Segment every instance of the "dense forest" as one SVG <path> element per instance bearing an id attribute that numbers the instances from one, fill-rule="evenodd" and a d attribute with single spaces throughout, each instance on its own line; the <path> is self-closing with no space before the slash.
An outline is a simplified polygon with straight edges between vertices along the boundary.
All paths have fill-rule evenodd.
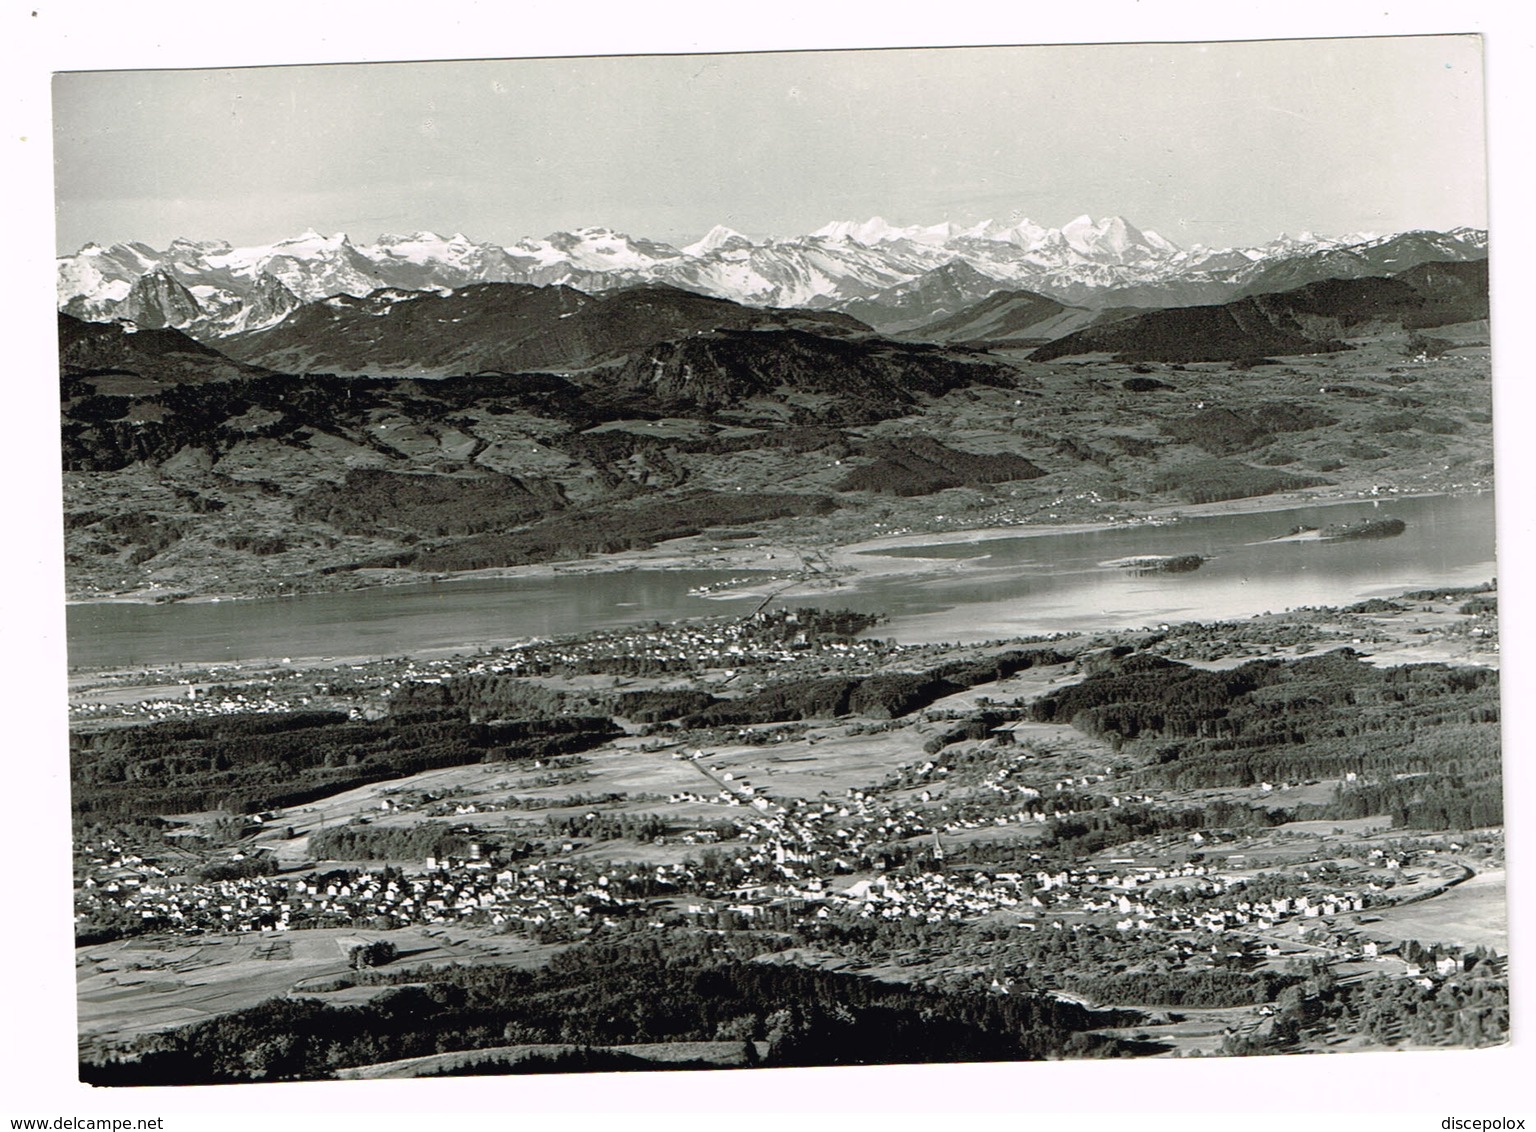
<path id="1" fill-rule="evenodd" d="M 684 718 L 685 725 L 701 727 L 756 724 L 855 715 L 881 719 L 899 718 L 928 706 L 936 700 L 974 686 L 1001 680 L 1033 667 L 1065 663 L 1072 657 L 1048 648 L 1009 651 L 972 661 L 951 662 L 918 672 L 893 672 L 861 677 L 823 677 L 781 681 L 758 692 L 731 700 L 721 700 Z"/>
<path id="2" fill-rule="evenodd" d="M 474 722 L 465 711 L 403 711 L 379 720 L 352 720 L 340 712 L 231 715 L 71 734 L 72 803 L 76 814 L 113 817 L 218 809 L 241 813 L 302 804 L 354 787 L 436 768 L 486 761 L 543 758 L 589 749 L 619 733 L 609 718 L 569 715 Z"/>
<path id="3" fill-rule="evenodd" d="M 1340 818 L 1390 812 L 1400 825 L 1428 828 L 1476 827 L 1502 823 L 1498 675 L 1493 669 L 1432 664 L 1374 667 L 1347 648 L 1298 661 L 1258 660 L 1230 670 L 1208 671 L 1144 653 L 1123 657 L 1078 684 L 1053 691 L 1032 705 L 1036 720 L 1065 722 L 1123 748 L 1129 743 L 1148 760 L 1140 774 L 1149 783 L 1177 789 L 1329 779 L 1343 779 L 1335 804 L 1298 816 Z"/>
<path id="4" fill-rule="evenodd" d="M 438 547 L 424 545 L 380 561 L 362 564 L 370 566 L 412 567 L 430 571 L 472 570 L 649 548 L 662 541 L 695 535 L 709 528 L 828 513 L 836 506 L 828 496 L 782 493 L 702 492 L 681 497 L 567 512 L 540 520 L 519 531 L 476 534 Z"/>
<path id="5" fill-rule="evenodd" d="M 1116 973 L 1076 979 L 1072 983 L 1074 990 L 1093 1001 L 1135 1004 L 1147 1006 L 1224 1007 L 1261 1004 L 1274 1001 L 1282 990 L 1302 980 L 1297 976 L 1275 971 L 1249 972 L 1211 968 L 1198 971 L 1170 972 L 1166 970 Z"/>
<path id="6" fill-rule="evenodd" d="M 745 961 L 755 941 L 743 939 L 731 946 L 708 934 L 647 935 L 570 948 L 534 972 L 493 965 L 402 970 L 386 981 L 402 982 L 365 1005 L 332 1008 L 312 998 L 281 999 L 190 1026 L 138 1038 L 116 1056 L 93 1054 L 81 1062 L 81 1079 L 93 1084 L 154 1085 L 324 1078 L 340 1068 L 443 1052 L 528 1043 L 564 1043 L 596 1047 L 642 1043 L 757 1039 L 767 1042 L 766 1066 L 1025 1060 L 1061 1056 L 1116 1056 L 1134 1052 L 1127 1043 L 1087 1031 L 1133 1021 L 1136 1015 L 1098 1012 L 1049 996 L 956 994 L 809 969 Z"/>
<path id="7" fill-rule="evenodd" d="M 1045 475 L 1044 471 L 1029 460 L 1014 453 L 978 454 L 952 449 L 926 437 L 908 437 L 897 441 L 873 441 L 859 448 L 859 455 L 871 458 L 871 463 L 856 468 L 835 486 L 838 491 L 870 491 L 901 496 L 923 495 L 958 487 L 971 487 L 1008 481 L 1033 479 Z"/>
<path id="8" fill-rule="evenodd" d="M 1310 404 L 1296 402 L 1272 402 L 1241 409 L 1212 405 L 1193 415 L 1164 422 L 1162 427 L 1167 434 L 1179 442 L 1194 445 L 1214 456 L 1232 455 L 1262 447 L 1275 440 L 1277 434 L 1304 431 L 1337 423 L 1335 419 Z"/>
<path id="9" fill-rule="evenodd" d="M 364 860 L 375 859 L 420 860 L 429 856 L 444 857 L 468 857 L 471 844 L 481 837 L 454 830 L 443 824 L 424 822 L 405 827 L 384 827 L 354 823 L 318 829 L 309 835 L 309 855 L 318 860 Z"/>
<path id="10" fill-rule="evenodd" d="M 295 505 L 295 515 L 301 519 L 325 522 L 346 533 L 369 535 L 384 527 L 432 536 L 469 535 L 516 526 L 561 509 L 565 503 L 556 485 L 488 472 L 457 476 L 398 472 L 382 469 L 352 468 L 340 484 L 320 483 Z"/>
<path id="11" fill-rule="evenodd" d="M 1210 459 L 1172 466 L 1154 475 L 1151 481 L 1153 490 L 1171 493 L 1192 504 L 1199 504 L 1292 491 L 1329 483 L 1328 478 L 1310 473 L 1294 473 L 1271 468 L 1261 468 L 1234 460 Z"/>

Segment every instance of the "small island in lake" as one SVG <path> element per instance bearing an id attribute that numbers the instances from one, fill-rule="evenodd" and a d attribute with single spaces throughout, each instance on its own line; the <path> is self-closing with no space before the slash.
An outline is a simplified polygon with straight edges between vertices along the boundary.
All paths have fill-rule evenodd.
<path id="1" fill-rule="evenodd" d="M 1197 570 L 1204 564 L 1205 558 L 1197 553 L 1172 556 L 1139 556 L 1122 560 L 1114 564 L 1141 574 L 1162 573 L 1182 573 Z"/>
<path id="2" fill-rule="evenodd" d="M 1330 540 L 1359 539 L 1374 539 L 1395 537 L 1402 534 L 1406 528 L 1405 521 L 1394 518 L 1366 519 L 1348 523 L 1330 524 L 1322 529 L 1321 537 Z"/>

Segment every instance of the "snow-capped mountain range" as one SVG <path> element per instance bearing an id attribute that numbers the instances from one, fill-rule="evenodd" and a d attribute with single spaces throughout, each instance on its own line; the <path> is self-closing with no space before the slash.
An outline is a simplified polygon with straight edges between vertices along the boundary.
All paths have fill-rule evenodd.
<path id="1" fill-rule="evenodd" d="M 1084 215 L 1055 230 L 1027 220 L 1012 224 L 894 226 L 877 217 L 863 222 L 833 222 L 805 236 L 757 241 L 721 225 L 683 248 L 593 227 L 500 245 L 475 242 L 461 234 L 380 235 L 372 244 L 353 244 L 345 234 L 326 236 L 312 230 L 269 245 L 237 248 L 227 243 L 178 240 L 162 251 L 138 242 L 88 246 L 58 260 L 58 305 L 62 311 L 90 321 L 129 320 L 143 328 L 174 326 L 206 340 L 276 324 L 301 304 L 339 295 L 362 297 L 382 288 L 443 291 L 477 283 L 565 284 L 592 293 L 657 282 L 757 307 L 856 308 L 858 316 L 880 327 L 887 300 L 896 306 L 887 322 L 913 325 L 913 295 L 923 292 L 926 276 L 943 271 L 937 291 L 971 302 L 999 290 L 1030 290 L 1079 304 L 1127 303 L 1156 306 L 1165 290 L 1173 301 L 1222 301 L 1211 297 L 1239 293 L 1281 262 L 1325 255 L 1345 274 L 1366 274 L 1378 248 L 1387 259 L 1403 236 L 1283 236 L 1257 248 L 1185 249 L 1118 216 L 1096 221 Z M 1468 259 L 1486 255 L 1486 232 L 1463 228 L 1447 233 L 1414 233 L 1413 257 Z M 956 270 L 966 278 L 963 294 L 955 289 Z"/>

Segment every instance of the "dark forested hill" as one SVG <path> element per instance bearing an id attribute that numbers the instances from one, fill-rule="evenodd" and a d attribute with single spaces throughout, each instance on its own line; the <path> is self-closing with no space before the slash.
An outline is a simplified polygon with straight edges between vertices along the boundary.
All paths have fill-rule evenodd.
<path id="1" fill-rule="evenodd" d="M 569 287 L 492 283 L 464 287 L 447 295 L 384 289 L 364 298 L 339 296 L 304 305 L 276 326 L 231 337 L 222 346 L 233 356 L 287 372 L 416 376 L 551 369 L 568 371 L 625 356 L 652 344 L 721 331 L 795 327 L 830 336 L 869 332 L 867 327 L 846 315 L 824 312 L 762 310 L 669 287 L 649 286 L 592 296 Z"/>
<path id="2" fill-rule="evenodd" d="M 1405 331 L 1488 318 L 1487 261 L 1481 260 L 1462 263 L 1425 263 L 1393 276 L 1324 280 L 1285 292 L 1253 296 L 1225 304 L 1154 311 L 1108 325 L 1086 328 L 1043 345 L 1032 353 L 1033 360 L 1044 361 L 1075 355 L 1108 352 L 1120 359 L 1180 362 L 1235 360 L 1277 354 L 1319 353 L 1346 349 L 1343 338 L 1392 330 Z"/>
<path id="3" fill-rule="evenodd" d="M 1325 655 L 1289 662 L 1262 660 L 1214 673 L 1144 653 L 1132 655 L 1096 671 L 1079 684 L 1051 692 L 1031 707 L 1037 720 L 1070 722 L 1080 730 L 1148 755 L 1143 777 L 1163 787 L 1201 788 L 1354 776 L 1322 816 L 1349 817 L 1390 812 L 1399 825 L 1426 828 L 1475 827 L 1502 823 L 1498 675 L 1494 669 L 1426 664 L 1377 669 L 1346 648 Z"/>
<path id="4" fill-rule="evenodd" d="M 109 384 L 128 390 L 152 390 L 170 384 L 207 382 L 263 375 L 267 370 L 239 362 L 173 328 L 136 330 L 130 324 L 85 322 L 62 312 L 57 316 L 61 377 L 67 384 L 72 377 L 91 376 L 97 385 Z"/>

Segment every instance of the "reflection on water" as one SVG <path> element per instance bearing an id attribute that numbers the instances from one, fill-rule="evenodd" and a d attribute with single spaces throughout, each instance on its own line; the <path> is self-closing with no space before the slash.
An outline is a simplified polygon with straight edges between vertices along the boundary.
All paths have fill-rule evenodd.
<path id="1" fill-rule="evenodd" d="M 888 597 L 926 602 L 927 609 L 912 608 L 903 600 L 892 601 L 892 625 L 881 629 L 902 640 L 978 640 L 1060 630 L 1151 625 L 1170 620 L 1223 620 L 1305 606 L 1337 605 L 1416 588 L 1477 584 L 1494 577 L 1494 496 L 1487 494 L 1300 508 L 1277 512 L 1193 518 L 1167 526 L 1128 528 L 1037 538 L 1002 539 L 917 549 L 920 557 L 964 560 L 964 569 L 935 578 L 894 583 L 884 588 Z M 1333 541 L 1273 541 L 1299 526 L 1318 527 L 1372 517 L 1404 519 L 1405 533 L 1392 538 Z M 1191 573 L 1140 573 L 1107 565 L 1133 557 L 1198 554 L 1206 560 Z"/>
<path id="2" fill-rule="evenodd" d="M 70 663 L 75 668 L 246 660 L 255 658 L 388 655 L 467 644 L 500 643 L 534 637 L 562 636 L 593 629 L 720 614 L 730 607 L 687 593 L 691 587 L 724 581 L 732 575 L 709 571 L 633 571 L 609 574 L 572 574 L 541 578 L 470 580 L 246 601 L 182 603 L 162 605 L 98 604 L 72 606 L 67 610 Z"/>
<path id="3" fill-rule="evenodd" d="M 1494 576 L 1494 497 L 1486 494 L 1306 508 L 1246 515 L 1209 516 L 1167 525 L 904 549 L 903 555 L 955 560 L 953 570 L 937 576 L 875 578 L 858 587 L 787 601 L 891 614 L 877 632 L 903 641 L 980 640 L 1070 629 L 1139 626 L 1173 620 L 1226 619 L 1308 605 L 1337 605 L 1412 588 L 1476 584 Z M 709 571 L 633 571 L 624 573 L 458 582 L 251 601 L 162 605 L 79 605 L 67 611 L 71 665 L 90 668 L 262 658 L 395 654 L 424 649 L 564 635 L 608 627 L 752 610 L 762 597 L 706 600 L 687 591 L 741 576 Z M 1319 526 L 1373 516 L 1402 518 L 1408 528 L 1397 538 L 1338 542 L 1272 542 L 1298 525 Z M 1134 556 L 1199 554 L 1207 559 L 1198 572 L 1145 575 L 1103 564 Z"/>

